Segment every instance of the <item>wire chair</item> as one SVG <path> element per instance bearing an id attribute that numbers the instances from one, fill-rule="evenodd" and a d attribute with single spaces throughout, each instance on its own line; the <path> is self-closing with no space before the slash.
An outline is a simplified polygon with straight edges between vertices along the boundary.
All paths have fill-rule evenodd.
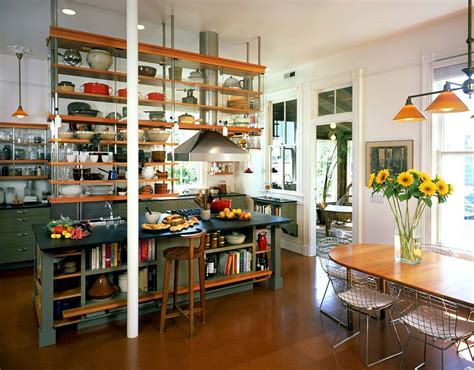
<path id="1" fill-rule="evenodd" d="M 327 261 L 329 261 L 329 253 L 331 249 L 338 245 L 346 245 L 350 242 L 346 239 L 342 239 L 334 237 L 327 237 L 320 240 L 317 245 L 317 249 L 316 253 L 320 260 L 321 266 L 324 272 L 328 275 L 328 271 L 326 267 Z M 323 309 L 323 305 L 328 289 L 330 285 L 330 280 L 328 279 L 321 302 L 320 303 L 319 308 L 320 312 L 324 314 L 342 325 L 347 326 L 346 324 L 341 322 L 339 319 Z M 339 265 L 339 270 L 336 272 L 339 274 L 347 275 L 347 271 L 346 268 Z"/>
<path id="2" fill-rule="evenodd" d="M 394 306 L 396 321 L 403 323 L 408 334 L 408 338 L 404 350 L 405 353 L 411 338 L 424 342 L 423 361 L 417 368 L 425 366 L 426 360 L 426 352 L 427 344 L 441 351 L 441 359 L 442 369 L 444 369 L 444 351 L 448 349 L 458 342 L 465 341 L 472 359 L 472 354 L 467 341 L 470 336 L 474 333 L 474 323 L 460 317 L 459 312 L 460 306 L 452 302 L 396 283 L 387 282 L 390 295 L 396 300 Z M 413 335 L 413 331 L 417 332 L 423 335 L 423 339 Z M 432 341 L 427 341 L 429 336 Z M 447 346 L 442 344 L 447 342 Z"/>
<path id="3" fill-rule="evenodd" d="M 403 354 L 402 345 L 394 324 L 392 314 L 390 308 L 396 299 L 389 295 L 378 291 L 379 281 L 376 277 L 366 275 L 357 279 L 353 279 L 348 275 L 340 274 L 340 266 L 332 261 L 328 260 L 325 266 L 328 272 L 328 276 L 335 292 L 341 303 L 341 312 L 344 308 L 350 311 L 359 314 L 359 330 L 350 336 L 338 342 L 337 343 L 338 332 L 342 323 L 339 323 L 335 334 L 333 348 L 336 348 L 346 342 L 360 334 L 360 325 L 361 317 L 364 316 L 366 321 L 365 356 L 365 365 L 369 367 Z M 369 363 L 369 320 L 375 316 L 379 312 L 387 308 L 390 318 L 390 323 L 394 331 L 400 351 L 382 358 L 373 362 Z"/>

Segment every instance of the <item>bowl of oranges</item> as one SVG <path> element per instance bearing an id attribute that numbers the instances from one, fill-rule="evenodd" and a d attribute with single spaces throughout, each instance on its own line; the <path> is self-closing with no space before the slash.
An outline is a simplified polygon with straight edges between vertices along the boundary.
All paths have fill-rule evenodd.
<path id="1" fill-rule="evenodd" d="M 233 209 L 225 208 L 224 210 L 218 213 L 216 217 L 219 219 L 226 220 L 250 220 L 252 216 L 251 212 L 246 211 L 239 209 Z"/>

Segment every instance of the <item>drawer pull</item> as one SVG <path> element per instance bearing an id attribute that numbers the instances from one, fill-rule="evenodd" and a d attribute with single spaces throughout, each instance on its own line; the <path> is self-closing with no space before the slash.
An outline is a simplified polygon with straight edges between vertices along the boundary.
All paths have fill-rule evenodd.
<path id="1" fill-rule="evenodd" d="M 24 248 L 17 248 L 17 251 L 20 252 L 25 252 L 29 249 L 26 247 L 22 247 Z"/>
<path id="2" fill-rule="evenodd" d="M 17 233 L 16 235 L 19 237 L 24 237 L 28 235 L 28 233 L 26 232 L 22 233 Z"/>
<path id="3" fill-rule="evenodd" d="M 22 218 L 17 218 L 18 223 L 19 222 L 23 222 L 28 220 L 28 218 L 26 217 Z"/>
<path id="4" fill-rule="evenodd" d="M 17 214 L 24 214 L 28 212 L 27 210 L 17 210 Z"/>

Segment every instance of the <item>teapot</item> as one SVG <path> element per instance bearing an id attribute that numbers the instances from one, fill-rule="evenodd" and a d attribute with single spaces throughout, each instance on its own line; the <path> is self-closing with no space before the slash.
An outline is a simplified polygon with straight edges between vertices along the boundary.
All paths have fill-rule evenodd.
<path id="1" fill-rule="evenodd" d="M 223 87 L 230 88 L 236 88 L 241 89 L 242 87 L 242 81 L 237 80 L 237 79 L 232 76 L 230 76 L 224 81 L 223 86 Z"/>
<path id="2" fill-rule="evenodd" d="M 74 49 L 66 49 L 63 54 L 57 53 L 62 57 L 64 62 L 70 65 L 75 66 L 80 66 L 82 62 L 82 57 L 79 51 Z"/>
<path id="3" fill-rule="evenodd" d="M 142 173 L 143 178 L 148 179 L 150 179 L 154 177 L 155 175 L 155 171 L 153 167 L 151 166 L 147 166 L 143 168 Z"/>

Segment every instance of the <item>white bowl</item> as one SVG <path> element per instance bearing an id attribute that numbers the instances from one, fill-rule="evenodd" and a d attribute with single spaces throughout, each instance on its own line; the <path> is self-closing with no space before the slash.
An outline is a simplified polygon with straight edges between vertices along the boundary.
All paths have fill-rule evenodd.
<path id="1" fill-rule="evenodd" d="M 170 132 L 163 130 L 148 130 L 147 133 L 148 140 L 152 142 L 165 142 L 168 138 L 170 136 Z"/>
<path id="2" fill-rule="evenodd" d="M 120 191 L 122 192 L 118 192 L 117 195 L 122 196 L 124 196 L 128 193 L 125 191 Z"/>
<path id="3" fill-rule="evenodd" d="M 225 236 L 225 239 L 228 244 L 235 245 L 241 244 L 243 243 L 245 239 L 245 235 L 243 234 L 237 233 L 233 233 Z"/>
<path id="4" fill-rule="evenodd" d="M 87 139 L 87 140 L 91 139 L 95 132 L 91 131 L 77 131 L 76 134 L 77 135 L 79 139 Z"/>
<path id="5" fill-rule="evenodd" d="M 145 215 L 145 217 L 148 223 L 156 224 L 159 219 L 161 215 L 161 212 L 152 212 L 151 214 L 148 212 L 146 212 Z"/>
<path id="6" fill-rule="evenodd" d="M 59 191 L 61 195 L 66 196 L 77 196 L 81 194 L 82 190 L 82 189 L 81 185 L 63 185 L 59 187 Z"/>
<path id="7" fill-rule="evenodd" d="M 138 132 L 138 140 L 141 141 L 143 140 L 144 130 L 139 129 Z M 122 135 L 124 140 L 127 140 L 127 130 L 121 130 L 120 132 Z"/>
<path id="8" fill-rule="evenodd" d="M 79 161 L 82 162 L 87 162 L 89 158 L 89 155 L 87 154 L 80 154 L 79 157 Z"/>
<path id="9" fill-rule="evenodd" d="M 101 132 L 100 135 L 101 139 L 104 140 L 115 140 L 115 132 Z"/>
<path id="10" fill-rule="evenodd" d="M 111 155 L 102 155 L 102 162 L 106 163 L 111 162 L 112 162 L 113 158 L 113 156 Z"/>
<path id="11" fill-rule="evenodd" d="M 98 162 L 98 155 L 90 155 L 89 158 L 90 161 L 93 162 Z"/>
<path id="12" fill-rule="evenodd" d="M 67 157 L 67 161 L 70 162 L 75 162 L 76 160 L 76 155 L 74 154 L 69 154 L 65 157 Z"/>

